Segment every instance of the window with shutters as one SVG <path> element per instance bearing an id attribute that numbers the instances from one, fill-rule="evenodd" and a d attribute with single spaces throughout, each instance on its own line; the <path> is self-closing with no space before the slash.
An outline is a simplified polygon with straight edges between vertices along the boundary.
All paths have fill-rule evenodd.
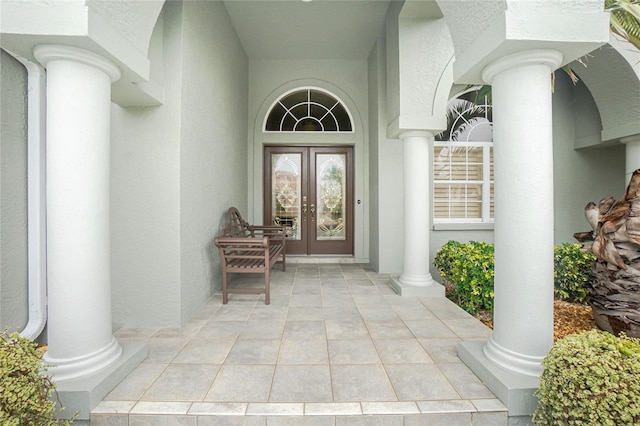
<path id="1" fill-rule="evenodd" d="M 491 106 L 485 97 L 479 103 L 476 98 L 477 91 L 470 91 L 450 101 L 447 114 L 448 129 L 436 136 L 434 144 L 433 189 L 434 223 L 493 223 L 494 204 L 493 199 L 494 188 L 493 171 L 493 147 Z"/>

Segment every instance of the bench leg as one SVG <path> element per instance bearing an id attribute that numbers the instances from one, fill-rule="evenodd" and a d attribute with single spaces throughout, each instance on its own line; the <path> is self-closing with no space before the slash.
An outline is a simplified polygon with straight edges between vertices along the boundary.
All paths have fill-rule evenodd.
<path id="1" fill-rule="evenodd" d="M 268 269 L 267 268 L 264 274 L 265 280 L 265 305 L 269 305 L 270 303 L 270 270 Z"/>
<path id="2" fill-rule="evenodd" d="M 227 274 L 225 269 L 224 271 L 224 267 L 223 265 L 222 278 L 222 284 L 223 300 L 223 304 L 227 304 L 228 302 L 228 298 L 227 279 Z"/>
<path id="3" fill-rule="evenodd" d="M 285 271 L 286 271 L 286 255 L 285 250 L 283 250 L 282 257 L 282 270 Z"/>

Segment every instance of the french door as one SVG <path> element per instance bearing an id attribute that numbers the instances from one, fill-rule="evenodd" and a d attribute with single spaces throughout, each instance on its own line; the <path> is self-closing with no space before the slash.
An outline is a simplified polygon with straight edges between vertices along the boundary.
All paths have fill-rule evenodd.
<path id="1" fill-rule="evenodd" d="M 287 227 L 287 254 L 353 254 L 353 164 L 351 147 L 267 146 L 264 153 L 264 215 L 264 223 L 282 225 Z"/>

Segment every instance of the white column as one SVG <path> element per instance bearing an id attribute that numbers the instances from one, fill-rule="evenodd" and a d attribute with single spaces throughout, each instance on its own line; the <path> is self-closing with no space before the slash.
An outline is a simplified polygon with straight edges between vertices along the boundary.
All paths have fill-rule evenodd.
<path id="1" fill-rule="evenodd" d="M 430 169 L 433 133 L 426 131 L 407 131 L 400 134 L 400 138 L 403 142 L 403 216 L 404 220 L 403 273 L 392 284 L 397 292 L 403 295 L 418 296 L 444 296 L 444 288 L 434 281 L 429 271 L 430 261 L 430 238 L 431 216 L 430 202 L 431 196 Z"/>
<path id="2" fill-rule="evenodd" d="M 620 139 L 621 143 L 625 144 L 625 175 L 624 179 L 625 185 L 629 180 L 631 175 L 635 170 L 640 169 L 640 134 L 627 137 Z"/>
<path id="3" fill-rule="evenodd" d="M 530 376 L 537 376 L 542 372 L 541 362 L 553 343 L 553 287 L 554 257 L 553 160 L 551 72 L 561 64 L 563 54 L 554 50 L 531 50 L 504 57 L 487 66 L 483 72 L 483 79 L 492 85 L 494 138 L 495 218 L 494 238 L 495 248 L 495 291 L 494 332 L 484 348 L 485 356 L 494 363 L 509 370 Z"/>
<path id="4" fill-rule="evenodd" d="M 49 299 L 48 320 L 48 350 L 44 357 L 45 361 L 54 366 L 50 371 L 57 383 L 84 377 L 117 362 L 122 350 L 112 334 L 110 265 L 110 209 L 109 184 L 110 164 L 110 105 L 111 83 L 120 77 L 120 70 L 109 61 L 97 54 L 73 47 L 54 45 L 39 45 L 34 50 L 35 58 L 47 68 L 47 193 L 48 295 Z"/>

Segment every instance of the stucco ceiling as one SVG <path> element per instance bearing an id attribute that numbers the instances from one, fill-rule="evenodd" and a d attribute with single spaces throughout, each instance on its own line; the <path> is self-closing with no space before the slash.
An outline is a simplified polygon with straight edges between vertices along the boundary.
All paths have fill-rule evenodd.
<path id="1" fill-rule="evenodd" d="M 249 59 L 364 59 L 368 57 L 378 34 L 382 29 L 389 0 L 315 0 L 304 2 L 300 0 L 267 0 L 257 1 L 235 0 L 225 0 L 224 3 Z"/>

